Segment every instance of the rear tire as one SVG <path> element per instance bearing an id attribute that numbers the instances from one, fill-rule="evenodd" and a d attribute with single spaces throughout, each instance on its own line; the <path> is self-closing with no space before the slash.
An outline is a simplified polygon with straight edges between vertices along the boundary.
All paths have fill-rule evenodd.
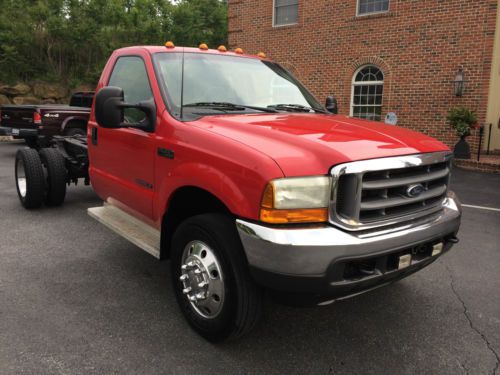
<path id="1" fill-rule="evenodd" d="M 211 342 L 218 342 L 239 337 L 253 329 L 260 317 L 262 309 L 262 291 L 250 277 L 247 261 L 237 232 L 234 219 L 224 214 L 202 214 L 188 219 L 180 225 L 174 234 L 171 253 L 171 270 L 172 280 L 177 300 L 183 314 L 192 328 L 199 334 Z M 199 289 L 200 281 L 209 285 Z M 200 294 L 206 298 L 197 299 Z M 190 298 L 196 298 L 193 302 Z"/>
<path id="2" fill-rule="evenodd" d="M 15 163 L 15 175 L 17 192 L 22 205 L 27 209 L 32 209 L 39 208 L 43 202 L 45 190 L 45 181 L 43 168 L 41 160 L 36 150 L 25 148 L 17 151 Z"/>
<path id="3" fill-rule="evenodd" d="M 69 136 L 82 135 L 86 135 L 86 130 L 85 130 L 81 128 L 70 128 L 65 130 L 64 135 Z"/>
<path id="4" fill-rule="evenodd" d="M 55 148 L 45 148 L 40 151 L 40 156 L 43 164 L 47 170 L 47 184 L 48 188 L 45 197 L 45 203 L 49 206 L 59 206 L 64 202 L 66 193 L 66 188 L 67 172 L 64 158 Z"/>

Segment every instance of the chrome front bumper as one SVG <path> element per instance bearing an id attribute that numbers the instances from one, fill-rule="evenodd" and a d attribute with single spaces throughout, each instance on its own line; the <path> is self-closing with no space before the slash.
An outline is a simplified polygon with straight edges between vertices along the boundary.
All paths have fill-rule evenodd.
<path id="1" fill-rule="evenodd" d="M 350 232 L 328 225 L 315 227 L 297 228 L 269 227 L 237 219 L 236 224 L 250 267 L 266 273 L 286 275 L 286 277 L 313 278 L 324 277 L 331 265 L 346 258 L 355 259 L 390 253 L 448 236 L 455 236 L 460 226 L 461 210 L 460 202 L 454 194 L 450 192 L 444 202 L 442 210 L 429 216 L 395 226 L 360 232 Z"/>

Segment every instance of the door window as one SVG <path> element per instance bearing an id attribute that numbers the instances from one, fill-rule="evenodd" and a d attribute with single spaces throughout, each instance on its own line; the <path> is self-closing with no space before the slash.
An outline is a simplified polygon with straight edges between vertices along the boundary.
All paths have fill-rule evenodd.
<path id="1" fill-rule="evenodd" d="M 124 99 L 127 104 L 135 104 L 141 101 L 148 100 L 153 97 L 144 61 L 139 56 L 125 56 L 118 59 L 113 69 L 108 85 L 122 88 L 124 91 Z M 146 117 L 145 113 L 139 110 L 132 108 L 126 108 L 124 111 L 124 122 L 129 123 L 138 123 L 144 121 Z"/>

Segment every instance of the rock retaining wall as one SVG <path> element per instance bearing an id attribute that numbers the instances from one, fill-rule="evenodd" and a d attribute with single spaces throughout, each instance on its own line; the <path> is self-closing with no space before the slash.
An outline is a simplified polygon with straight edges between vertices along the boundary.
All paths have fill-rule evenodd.
<path id="1" fill-rule="evenodd" d="M 61 84 L 45 82 L 21 83 L 22 82 L 12 85 L 4 84 L 0 83 L 0 105 L 13 104 L 17 105 L 30 104 L 54 104 L 56 103 L 67 104 L 72 93 L 80 91 L 93 91 L 95 86 L 89 85 L 82 85 L 75 88 L 71 89 Z"/>

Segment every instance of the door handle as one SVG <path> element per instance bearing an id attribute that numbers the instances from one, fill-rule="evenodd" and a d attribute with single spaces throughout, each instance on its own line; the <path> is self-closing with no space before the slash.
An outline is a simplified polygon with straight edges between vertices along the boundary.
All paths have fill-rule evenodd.
<path id="1" fill-rule="evenodd" d="M 97 127 L 92 127 L 91 137 L 92 143 L 93 145 L 97 145 L 98 141 L 98 131 Z"/>

